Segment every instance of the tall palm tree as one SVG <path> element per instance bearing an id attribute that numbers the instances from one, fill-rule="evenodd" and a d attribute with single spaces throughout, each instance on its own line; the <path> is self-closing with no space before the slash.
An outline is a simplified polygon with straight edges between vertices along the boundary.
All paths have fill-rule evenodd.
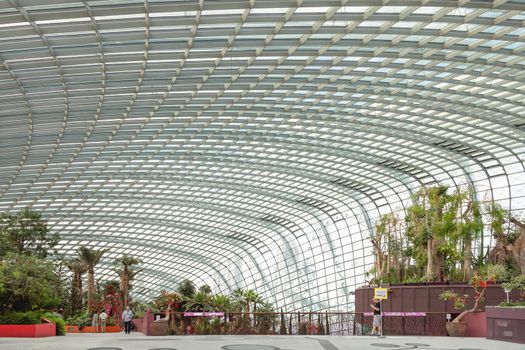
<path id="1" fill-rule="evenodd" d="M 73 273 L 71 285 L 71 310 L 73 314 L 80 310 L 82 307 L 82 297 L 83 293 L 82 286 L 82 275 L 87 272 L 87 267 L 79 258 L 75 258 L 65 262 L 68 269 Z"/>
<path id="2" fill-rule="evenodd" d="M 246 304 L 246 310 L 248 313 L 249 315 L 250 311 L 250 304 L 258 302 L 261 298 L 260 297 L 254 290 L 250 289 L 244 292 L 244 296 Z"/>
<path id="3" fill-rule="evenodd" d="M 222 312 L 228 312 L 231 310 L 231 306 L 230 299 L 228 296 L 220 294 L 216 295 L 214 295 L 211 302 L 213 309 L 213 311 Z"/>
<path id="4" fill-rule="evenodd" d="M 94 304 L 95 283 L 94 268 L 99 262 L 102 256 L 107 250 L 95 250 L 84 246 L 80 246 L 77 250 L 78 255 L 81 262 L 86 266 L 88 274 L 88 309 L 93 308 Z"/>
<path id="5" fill-rule="evenodd" d="M 134 278 L 136 274 L 141 271 L 135 269 L 135 265 L 141 264 L 143 260 L 124 254 L 119 258 L 115 259 L 114 263 L 115 267 L 115 272 L 119 275 L 120 279 L 119 286 L 123 296 L 123 305 L 124 307 L 128 305 L 129 293 L 129 284 Z"/>

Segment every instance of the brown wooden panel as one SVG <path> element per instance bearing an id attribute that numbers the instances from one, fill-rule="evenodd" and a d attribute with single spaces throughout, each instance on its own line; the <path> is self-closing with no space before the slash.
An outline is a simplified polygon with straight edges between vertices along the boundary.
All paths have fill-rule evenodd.
<path id="1" fill-rule="evenodd" d="M 410 312 L 416 311 L 415 304 L 415 296 L 414 289 L 412 288 L 403 288 L 401 289 L 400 289 L 402 296 L 402 307 L 401 309 L 395 311 L 399 311 Z"/>

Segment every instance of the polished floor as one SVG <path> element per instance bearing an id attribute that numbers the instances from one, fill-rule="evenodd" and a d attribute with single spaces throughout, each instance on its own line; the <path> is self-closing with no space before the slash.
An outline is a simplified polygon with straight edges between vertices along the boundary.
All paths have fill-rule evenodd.
<path id="1" fill-rule="evenodd" d="M 255 350 L 322 350 L 415 349 L 448 350 L 490 350 L 494 349 L 507 350 L 523 350 L 525 346 L 521 344 L 489 340 L 482 338 L 422 337 L 412 336 L 390 336 L 382 338 L 369 336 L 228 336 L 183 336 L 147 337 L 140 333 L 134 333 L 130 335 L 110 333 L 106 334 L 69 334 L 63 337 L 41 338 L 0 338 L 0 350 L 7 350 L 129 350 Z"/>

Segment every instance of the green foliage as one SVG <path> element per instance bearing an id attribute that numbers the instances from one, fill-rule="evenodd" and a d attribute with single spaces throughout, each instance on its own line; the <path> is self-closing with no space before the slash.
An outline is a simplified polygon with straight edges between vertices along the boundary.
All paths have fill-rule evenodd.
<path id="1" fill-rule="evenodd" d="M 58 242 L 60 238 L 57 233 L 50 234 L 47 227 L 47 221 L 43 218 L 41 214 L 29 208 L 26 208 L 16 214 L 4 213 L 0 213 L 0 257 L 6 256 L 9 252 L 18 254 L 31 255 L 42 258 L 46 257 L 49 249 L 55 246 Z"/>
<path id="2" fill-rule="evenodd" d="M 213 311 L 222 312 L 229 312 L 231 309 L 231 301 L 229 297 L 225 295 L 219 294 L 213 296 L 211 302 Z"/>
<path id="3" fill-rule="evenodd" d="M 508 307 L 525 307 L 525 300 L 521 300 L 523 301 L 511 302 L 503 302 L 499 304 L 499 306 Z"/>
<path id="4" fill-rule="evenodd" d="M 85 246 L 82 246 L 77 249 L 78 257 L 79 255 L 79 260 L 86 266 L 88 271 L 93 270 L 94 268 L 99 262 L 106 250 L 97 250 L 89 248 Z"/>
<path id="5" fill-rule="evenodd" d="M 0 263 L 0 304 L 2 312 L 17 311 L 27 311 L 54 308 L 60 305 L 60 299 L 56 289 L 57 277 L 54 271 L 53 264 L 45 260 L 33 256 L 21 255 L 15 255 L 10 252 Z"/>
<path id="6" fill-rule="evenodd" d="M 45 314 L 44 317 L 48 320 L 52 321 L 56 326 L 56 335 L 59 336 L 64 336 L 66 335 L 65 326 L 66 324 L 64 319 L 59 315 L 55 314 L 51 315 L 49 314 Z"/>
<path id="7" fill-rule="evenodd" d="M 172 310 L 174 309 L 174 304 L 180 304 L 183 300 L 182 296 L 176 292 L 172 292 L 168 293 L 164 291 L 154 299 L 151 306 L 152 306 L 153 311 L 162 312 L 166 311 L 170 305 Z"/>
<path id="8" fill-rule="evenodd" d="M 210 311 L 212 310 L 211 303 L 212 297 L 208 294 L 207 294 L 200 292 L 196 292 L 192 298 L 188 299 L 186 304 L 185 305 L 185 310 L 188 311 L 200 312 L 203 311 Z"/>
<path id="9" fill-rule="evenodd" d="M 499 240 L 504 239 L 505 241 L 505 234 L 504 229 L 505 219 L 508 215 L 507 211 L 503 209 L 500 205 L 494 202 L 490 202 L 486 207 L 487 211 L 492 219 L 491 222 L 491 227 L 494 237 Z"/>
<path id="10" fill-rule="evenodd" d="M 447 290 L 440 294 L 440 299 L 445 301 L 452 300 L 454 308 L 458 310 L 464 309 L 466 305 L 467 296 L 465 295 L 461 296 L 453 291 Z"/>
<path id="11" fill-rule="evenodd" d="M 211 294 L 212 292 L 211 287 L 208 285 L 203 285 L 199 287 L 199 292 L 206 294 Z"/>
<path id="12" fill-rule="evenodd" d="M 81 314 L 69 317 L 65 320 L 67 325 L 73 326 L 77 326 L 81 327 L 90 326 L 91 324 L 91 316 L 86 313 L 82 313 L 84 314 Z"/>
<path id="13" fill-rule="evenodd" d="M 191 280 L 187 279 L 186 279 L 179 283 L 176 290 L 179 294 L 185 298 L 191 298 L 195 295 L 196 290 L 195 286 Z"/>
<path id="14" fill-rule="evenodd" d="M 11 311 L 9 312 L 4 312 L 0 313 L 0 324 L 41 324 L 41 312 L 31 311 L 22 312 L 16 311 Z"/>
<path id="15" fill-rule="evenodd" d="M 519 275 L 514 277 L 509 281 L 504 283 L 503 282 L 501 286 L 504 290 L 509 292 L 513 290 L 519 290 L 520 292 L 520 297 L 525 303 L 525 275 Z"/>

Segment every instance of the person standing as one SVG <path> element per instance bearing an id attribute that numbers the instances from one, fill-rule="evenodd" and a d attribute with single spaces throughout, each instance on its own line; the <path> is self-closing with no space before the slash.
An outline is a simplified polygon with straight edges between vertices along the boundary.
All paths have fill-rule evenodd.
<path id="1" fill-rule="evenodd" d="M 92 320 L 92 327 L 94 327 L 96 333 L 97 331 L 98 333 L 99 319 L 98 310 L 93 313 Z"/>
<path id="2" fill-rule="evenodd" d="M 371 307 L 373 311 L 373 316 L 372 331 L 371 335 L 381 335 L 381 304 L 379 300 L 375 298 L 372 299 L 372 304 L 370 304 Z"/>
<path id="3" fill-rule="evenodd" d="M 131 330 L 131 324 L 133 317 L 133 312 L 131 311 L 129 306 L 126 306 L 126 308 L 123 312 L 122 314 L 122 318 L 124 322 L 125 333 L 128 334 L 130 334 Z"/>
<path id="4" fill-rule="evenodd" d="M 99 315 L 101 331 L 104 333 L 106 332 L 106 326 L 108 314 L 107 314 L 104 309 Z"/>

